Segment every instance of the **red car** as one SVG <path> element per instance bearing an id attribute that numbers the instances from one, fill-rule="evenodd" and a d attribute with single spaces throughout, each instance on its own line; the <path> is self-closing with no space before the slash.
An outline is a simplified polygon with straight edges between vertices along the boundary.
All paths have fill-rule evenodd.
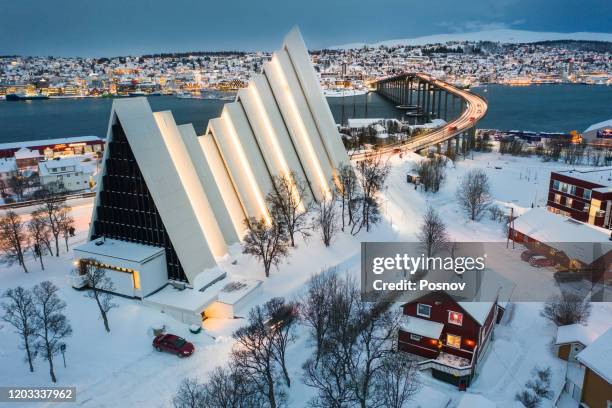
<path id="1" fill-rule="evenodd" d="M 171 334 L 163 334 L 157 336 L 153 341 L 153 346 L 156 350 L 160 352 L 164 351 L 175 354 L 182 358 L 189 356 L 196 350 L 193 344 L 178 336 Z"/>
<path id="2" fill-rule="evenodd" d="M 554 266 L 555 262 L 552 260 L 544 256 L 537 255 L 530 258 L 529 263 L 531 266 L 538 267 L 543 267 Z"/>

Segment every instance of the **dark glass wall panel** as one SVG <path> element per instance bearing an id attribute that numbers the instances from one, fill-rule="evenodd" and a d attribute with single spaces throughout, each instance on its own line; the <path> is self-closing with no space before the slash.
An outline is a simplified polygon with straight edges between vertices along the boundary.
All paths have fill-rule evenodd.
<path id="1" fill-rule="evenodd" d="M 97 218 L 94 227 L 93 238 L 105 237 L 161 247 L 165 247 L 168 278 L 181 281 L 187 281 L 184 271 L 167 233 L 155 204 L 147 187 L 121 125 L 117 123 L 112 128 L 113 137 L 109 145 L 99 202 L 96 211 Z"/>

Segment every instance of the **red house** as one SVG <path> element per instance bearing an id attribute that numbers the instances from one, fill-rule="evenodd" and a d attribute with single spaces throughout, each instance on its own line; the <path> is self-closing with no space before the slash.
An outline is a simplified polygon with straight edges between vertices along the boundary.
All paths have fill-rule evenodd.
<path id="1" fill-rule="evenodd" d="M 399 332 L 398 349 L 419 356 L 421 370 L 430 369 L 435 378 L 463 387 L 467 387 L 476 374 L 479 362 L 485 353 L 489 342 L 492 337 L 494 326 L 497 320 L 498 310 L 497 302 L 465 302 L 457 301 L 445 292 L 438 291 L 429 293 L 403 306 L 403 314 Z"/>

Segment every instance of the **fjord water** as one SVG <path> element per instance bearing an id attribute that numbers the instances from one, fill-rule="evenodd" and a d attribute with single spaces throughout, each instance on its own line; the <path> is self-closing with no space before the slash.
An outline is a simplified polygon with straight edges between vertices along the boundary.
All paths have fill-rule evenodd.
<path id="1" fill-rule="evenodd" d="M 515 129 L 541 131 L 582 131 L 591 124 L 612 118 L 612 86 L 563 84 L 520 87 L 491 85 L 472 89 L 487 99 L 489 107 L 486 117 L 477 125 L 481 128 Z M 80 99 L 56 99 L 14 102 L 0 101 L 0 142 L 6 142 L 88 135 L 106 136 L 112 98 L 85 98 Z M 156 96 L 148 98 L 153 111 L 171 110 L 178 124 L 193 123 L 198 134 L 203 133 L 209 119 L 219 115 L 225 101 L 197 99 L 179 99 L 172 96 Z M 396 110 L 393 104 L 376 94 L 352 96 L 348 91 L 345 97 L 329 97 L 328 101 L 337 123 L 349 117 L 389 118 L 400 117 L 402 113 Z"/>

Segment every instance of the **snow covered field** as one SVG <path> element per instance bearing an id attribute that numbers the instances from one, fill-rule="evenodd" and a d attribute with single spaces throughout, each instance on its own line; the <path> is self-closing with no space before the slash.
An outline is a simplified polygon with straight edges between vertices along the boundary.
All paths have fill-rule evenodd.
<path id="1" fill-rule="evenodd" d="M 187 326 L 133 300 L 114 298 L 120 306 L 109 313 L 111 333 L 106 333 L 94 302 L 69 286 L 65 276 L 72 266 L 71 255 L 65 249 L 59 258 L 47 257 L 45 271 L 30 257 L 27 262 L 31 272 L 26 274 L 17 266 L 1 266 L 0 291 L 20 285 L 28 288 L 44 280 L 50 280 L 60 287 L 60 296 L 67 304 L 66 313 L 73 328 L 66 355 L 67 368 L 63 367 L 61 356 L 55 360 L 58 385 L 76 386 L 78 406 L 91 407 L 168 407 L 178 384 L 186 376 L 205 380 L 208 370 L 225 363 L 232 346 L 231 333 L 243 323 L 243 319 L 226 320 L 210 319 L 205 322 L 205 332 L 194 335 L 189 333 Z M 479 222 L 470 222 L 455 202 L 455 192 L 463 174 L 473 168 L 484 168 L 490 178 L 493 198 L 501 206 L 513 206 L 518 213 L 533 205 L 545 205 L 550 171 L 568 168 L 560 163 L 543 163 L 536 158 L 516 158 L 495 153 L 474 154 L 473 158 L 459 161 L 447 170 L 447 178 L 438 194 L 426 194 L 406 183 L 405 175 L 420 157 L 415 155 L 391 158 L 392 170 L 383 199 L 385 221 L 368 234 L 362 232 L 356 238 L 346 234 L 338 235 L 330 248 L 325 248 L 316 234 L 306 243 L 300 241 L 292 256 L 265 280 L 261 265 L 241 254 L 238 246 L 218 264 L 233 277 L 255 277 L 264 279 L 262 294 L 252 303 L 262 303 L 275 296 L 291 297 L 300 293 L 310 276 L 330 267 L 359 276 L 359 241 L 414 241 L 427 203 L 433 205 L 445 221 L 452 239 L 459 241 L 505 241 L 502 224 L 485 217 Z M 550 366 L 553 373 L 553 390 L 560 393 L 563 382 L 563 366 L 549 347 L 557 330 L 539 315 L 540 303 L 515 303 L 508 323 L 497 327 L 494 339 L 478 377 L 468 391 L 481 394 L 501 407 L 515 407 L 514 395 L 529 378 L 535 366 Z M 0 385 L 35 386 L 50 385 L 48 368 L 44 360 L 36 360 L 34 373 L 29 373 L 11 327 L 0 322 Z M 290 407 L 303 407 L 314 391 L 301 383 L 301 367 L 311 348 L 304 329 L 299 327 L 297 341 L 289 346 L 290 374 L 294 380 L 290 392 Z M 456 407 L 463 394 L 453 386 L 438 381 L 422 373 L 423 386 L 413 402 L 416 408 Z M 157 352 L 151 347 L 152 327 L 160 323 L 166 324 L 169 332 L 183 336 L 196 345 L 196 352 L 186 360 Z M 73 246 L 85 241 L 92 200 L 72 202 L 78 233 L 70 240 Z M 612 304 L 595 304 L 591 319 L 604 319 L 612 313 Z M 553 403 L 545 399 L 545 407 Z"/>

